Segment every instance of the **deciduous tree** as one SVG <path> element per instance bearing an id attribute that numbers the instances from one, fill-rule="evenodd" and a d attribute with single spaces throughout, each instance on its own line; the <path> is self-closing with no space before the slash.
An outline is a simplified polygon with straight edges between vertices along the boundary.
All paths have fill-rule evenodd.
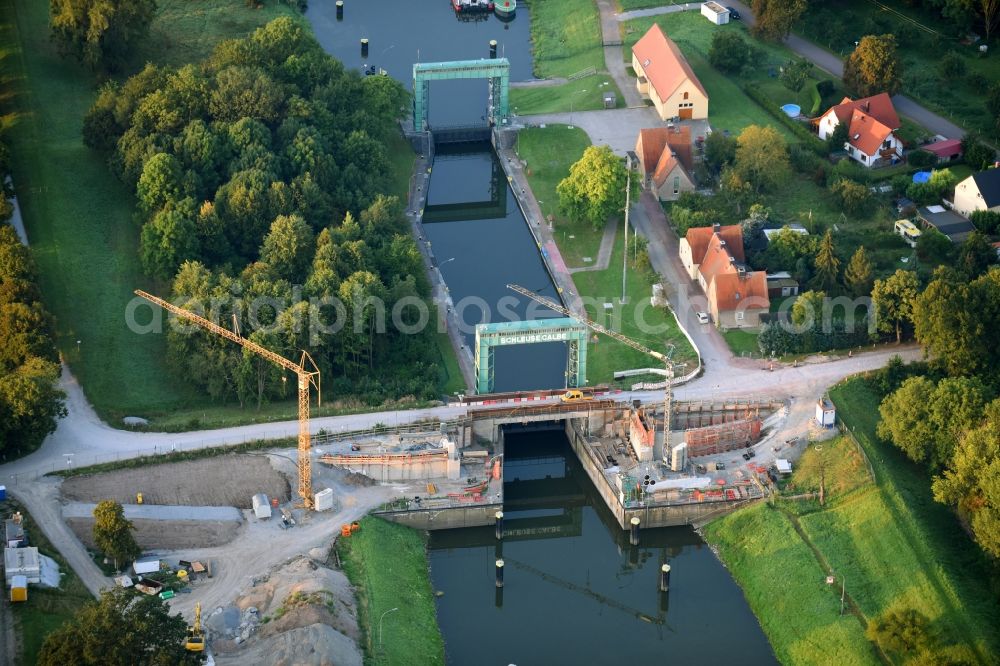
<path id="1" fill-rule="evenodd" d="M 742 179 L 751 184 L 758 193 L 775 188 L 785 179 L 790 171 L 789 157 L 785 139 L 771 126 L 750 125 L 739 134 L 733 168 Z"/>
<path id="2" fill-rule="evenodd" d="M 977 230 L 970 233 L 963 242 L 959 249 L 956 268 L 964 272 L 969 279 L 974 279 L 986 272 L 990 266 L 996 263 L 997 259 L 996 252 L 983 233 Z"/>
<path id="3" fill-rule="evenodd" d="M 50 21 L 53 39 L 64 56 L 80 58 L 94 69 L 116 70 L 123 66 L 133 45 L 146 35 L 156 9 L 155 0 L 50 0 Z"/>
<path id="4" fill-rule="evenodd" d="M 608 146 L 589 146 L 581 158 L 570 169 L 570 174 L 558 184 L 557 189 L 560 199 L 560 207 L 565 214 L 574 219 L 589 221 L 595 229 L 603 226 L 608 218 L 623 211 L 625 200 L 626 170 L 622 160 L 615 155 Z"/>
<path id="5" fill-rule="evenodd" d="M 88 602 L 72 618 L 46 636 L 38 657 L 38 666 L 63 666 L 69 664 L 84 666 L 105 666 L 111 664 L 132 664 L 138 666 L 157 666 L 192 665 L 200 662 L 200 654 L 186 651 L 183 644 L 187 631 L 186 621 L 179 615 L 170 615 L 168 606 L 156 596 L 140 595 L 122 588 L 113 588 L 102 593 L 100 600 Z"/>
<path id="6" fill-rule="evenodd" d="M 913 322 L 913 308 L 919 289 L 919 282 L 915 272 L 898 269 L 894 274 L 883 280 L 876 280 L 872 290 L 872 296 L 875 313 L 877 330 L 884 332 L 895 332 L 898 344 L 902 341 L 904 324 Z"/>
<path id="7" fill-rule="evenodd" d="M 858 46 L 844 62 L 844 83 L 858 95 L 864 97 L 884 92 L 894 95 L 901 87 L 903 70 L 902 63 L 897 53 L 895 36 L 891 34 L 869 35 L 862 37 Z"/>
<path id="8" fill-rule="evenodd" d="M 114 560 L 117 570 L 119 562 L 123 563 L 138 556 L 141 551 L 133 536 L 134 524 L 125 518 L 122 505 L 112 500 L 105 500 L 98 503 L 93 512 L 94 517 L 93 536 L 98 549 Z"/>
<path id="9" fill-rule="evenodd" d="M 709 60 L 714 67 L 726 73 L 736 74 L 753 65 L 752 58 L 755 49 L 735 31 L 720 31 L 714 32 L 709 52 Z"/>
<path id="10" fill-rule="evenodd" d="M 808 3 L 804 0 L 753 0 L 752 8 L 756 21 L 753 30 L 756 35 L 772 41 L 780 41 L 788 35 L 792 27 L 806 9 Z"/>
<path id="11" fill-rule="evenodd" d="M 305 279 L 308 266 L 315 253 L 315 246 L 312 231 L 300 215 L 285 216 L 277 216 L 271 226 L 270 231 L 264 240 L 261 253 L 261 259 L 268 264 L 282 277 L 293 283 L 300 283 Z"/>

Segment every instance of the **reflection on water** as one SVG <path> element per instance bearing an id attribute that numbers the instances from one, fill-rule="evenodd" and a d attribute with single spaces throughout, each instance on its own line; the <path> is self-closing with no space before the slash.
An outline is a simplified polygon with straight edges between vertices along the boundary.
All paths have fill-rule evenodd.
<path id="1" fill-rule="evenodd" d="M 385 71 L 411 89 L 413 63 L 488 58 L 490 40 L 498 40 L 498 55 L 510 59 L 512 80 L 524 80 L 533 77 L 529 29 L 529 10 L 522 2 L 514 21 L 503 22 L 488 14 L 477 17 L 485 20 L 459 20 L 448 0 L 346 0 L 343 21 L 336 20 L 335 0 L 315 0 L 309 4 L 306 14 L 321 45 L 348 67 L 360 70 L 372 67 Z M 486 112 L 487 86 L 485 80 L 435 82 L 431 84 L 430 120 L 432 125 L 450 125 L 473 124 Z M 369 39 L 368 57 L 362 56 L 360 46 L 361 38 Z"/>
<path id="2" fill-rule="evenodd" d="M 769 645 L 736 584 L 700 538 L 689 528 L 643 530 L 639 548 L 629 547 L 627 537 L 604 506 L 561 432 L 508 435 L 505 454 L 505 539 L 498 545 L 492 527 L 431 532 L 430 557 L 434 589 L 445 592 L 438 602 L 438 619 L 445 637 L 448 664 L 616 664 L 635 663 L 776 664 Z M 660 565 L 667 562 L 673 567 L 670 595 L 662 595 L 657 588 Z M 505 560 L 505 586 L 498 592 L 493 584 L 496 558 Z"/>
<path id="3" fill-rule="evenodd" d="M 423 231 L 450 292 L 461 321 L 467 346 L 474 347 L 475 324 L 493 322 L 557 316 L 552 311 L 533 307 L 533 302 L 507 289 L 508 283 L 517 283 L 555 300 L 558 296 L 496 156 L 487 144 L 443 148 L 437 153 L 428 192 L 428 203 Z M 560 387 L 565 386 L 566 346 L 563 342 L 495 348 L 495 391 Z M 467 215 L 455 214 L 464 208 Z"/>

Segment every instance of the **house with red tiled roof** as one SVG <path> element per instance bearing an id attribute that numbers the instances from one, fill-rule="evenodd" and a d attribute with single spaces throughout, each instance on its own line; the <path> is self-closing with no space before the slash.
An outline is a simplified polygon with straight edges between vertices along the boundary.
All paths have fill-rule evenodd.
<path id="1" fill-rule="evenodd" d="M 654 24 L 632 48 L 632 66 L 637 76 L 637 86 L 639 93 L 650 98 L 662 121 L 672 118 L 687 119 L 706 119 L 708 115 L 708 94 L 676 44 L 666 36 L 658 25 Z"/>
<path id="2" fill-rule="evenodd" d="M 900 121 L 888 94 L 882 93 L 855 101 L 845 97 L 840 104 L 833 106 L 816 121 L 819 138 L 825 140 L 833 133 L 837 126 L 844 122 L 848 127 L 848 137 L 844 147 L 851 158 L 868 167 L 890 164 L 901 159 L 903 150 L 902 141 L 894 134 L 900 128 Z"/>
<path id="3" fill-rule="evenodd" d="M 680 246 L 680 256 L 691 278 L 698 281 L 707 297 L 712 318 L 719 326 L 730 328 L 737 327 L 756 327 L 760 325 L 760 315 L 769 311 L 770 306 L 766 273 L 762 271 L 752 271 L 746 268 L 741 226 L 737 225 L 715 226 L 689 229 Z"/>
<path id="4" fill-rule="evenodd" d="M 660 201 L 675 201 L 682 192 L 695 191 L 695 182 L 693 176 L 693 159 L 690 126 L 674 126 L 640 129 L 635 151 L 639 159 L 639 166 L 643 174 L 643 186 L 655 193 Z"/>

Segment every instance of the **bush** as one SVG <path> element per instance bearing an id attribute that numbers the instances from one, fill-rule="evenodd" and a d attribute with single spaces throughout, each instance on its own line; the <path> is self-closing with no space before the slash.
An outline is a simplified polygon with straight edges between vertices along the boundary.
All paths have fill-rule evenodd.
<path id="1" fill-rule="evenodd" d="M 845 213 L 856 216 L 864 215 L 869 211 L 872 203 L 872 196 L 867 186 L 848 179 L 840 179 L 832 186 L 831 190 L 840 207 Z"/>
<path id="2" fill-rule="evenodd" d="M 860 183 L 868 183 L 871 178 L 870 172 L 859 164 L 850 159 L 842 159 L 836 163 L 830 171 L 828 178 L 828 186 L 842 179 L 848 179 Z"/>
<path id="3" fill-rule="evenodd" d="M 956 52 L 950 51 L 939 60 L 937 67 L 938 74 L 943 81 L 950 82 L 962 78 L 968 69 L 965 60 Z"/>
<path id="4" fill-rule="evenodd" d="M 971 213 L 970 220 L 976 227 L 980 231 L 988 235 L 1000 234 L 1000 212 L 984 210 L 978 210 Z"/>
<path id="5" fill-rule="evenodd" d="M 936 156 L 928 151 L 919 149 L 910 151 L 907 155 L 907 163 L 912 166 L 917 167 L 925 167 L 934 165 L 936 162 Z"/>
<path id="6" fill-rule="evenodd" d="M 813 64 L 805 60 L 789 60 L 783 67 L 779 76 L 779 79 L 785 87 L 792 91 L 799 92 L 807 80 Z"/>
<path id="7" fill-rule="evenodd" d="M 973 169 L 977 171 L 984 169 L 995 161 L 996 154 L 994 149 L 984 144 L 980 141 L 978 136 L 970 134 L 965 136 L 962 140 L 963 161 Z"/>
<path id="8" fill-rule="evenodd" d="M 825 162 L 815 153 L 797 142 L 789 146 L 789 152 L 790 162 L 795 170 L 805 175 L 811 175 L 824 166 Z"/>
<path id="9" fill-rule="evenodd" d="M 825 99 L 834 93 L 836 89 L 836 87 L 833 81 L 826 78 L 825 80 L 821 81 L 816 84 L 817 91 L 822 98 Z"/>
<path id="10" fill-rule="evenodd" d="M 742 72 L 745 68 L 752 67 L 756 50 L 736 32 L 727 31 L 723 32 L 716 32 L 713 36 L 708 56 L 710 63 L 722 72 L 736 74 Z"/>

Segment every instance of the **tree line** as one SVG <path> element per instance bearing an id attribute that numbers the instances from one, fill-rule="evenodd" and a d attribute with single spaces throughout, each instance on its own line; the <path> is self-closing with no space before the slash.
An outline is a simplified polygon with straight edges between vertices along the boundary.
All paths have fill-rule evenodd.
<path id="1" fill-rule="evenodd" d="M 868 383 L 883 397 L 879 410 L 882 418 L 877 435 L 901 449 L 910 459 L 925 466 L 932 476 L 935 500 L 954 506 L 968 522 L 979 545 L 994 558 L 1000 558 L 1000 441 L 1000 352 L 994 331 L 1000 330 L 1000 267 L 992 267 L 973 277 L 953 268 L 940 267 L 929 284 L 921 290 L 914 274 L 901 270 L 876 287 L 875 307 L 883 309 L 902 340 L 911 335 L 926 349 L 928 362 L 906 366 L 897 357 L 886 369 L 874 374 Z"/>
<path id="2" fill-rule="evenodd" d="M 386 146 L 406 108 L 407 92 L 389 76 L 359 76 L 325 53 L 309 32 L 288 18 L 278 18 L 245 38 L 221 42 L 205 61 L 176 68 L 149 65 L 123 83 L 107 83 L 84 120 L 84 143 L 107 153 L 111 171 L 135 192 L 142 227 L 140 249 L 143 267 L 150 276 L 171 283 L 172 298 L 181 305 L 225 301 L 213 315 L 227 327 L 235 316 L 246 327 L 248 309 L 255 299 L 268 298 L 277 305 L 257 313 L 261 330 L 243 330 L 246 336 L 282 354 L 294 354 L 300 348 L 310 351 L 338 394 L 349 393 L 377 403 L 390 396 L 433 397 L 438 374 L 431 329 L 407 336 L 374 320 L 371 302 L 382 299 L 390 305 L 405 296 L 424 300 L 430 293 L 421 258 L 398 200 L 383 195 L 392 186 Z M 257 402 L 290 395 L 281 373 L 219 338 L 198 331 L 185 336 L 172 331 L 167 338 L 172 368 L 216 399 Z M 329 330 L 339 312 L 309 302 L 341 300 L 351 323 L 338 331 L 309 335 L 310 316 Z"/>
<path id="3" fill-rule="evenodd" d="M 0 460 L 7 460 L 32 451 L 40 445 L 46 436 L 55 430 L 58 419 L 65 415 L 64 394 L 57 386 L 60 373 L 59 359 L 54 342 L 54 321 L 42 303 L 36 266 L 30 249 L 23 245 L 9 221 L 14 209 L 6 197 L 12 194 L 7 183 L 9 172 L 9 153 L 5 144 L 0 143 L 0 201 L 0 331 Z"/>

